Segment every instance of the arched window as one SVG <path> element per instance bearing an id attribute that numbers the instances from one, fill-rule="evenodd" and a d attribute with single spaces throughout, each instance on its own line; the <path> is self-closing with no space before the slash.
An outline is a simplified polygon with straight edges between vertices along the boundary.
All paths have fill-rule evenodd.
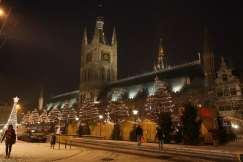
<path id="1" fill-rule="evenodd" d="M 88 63 L 92 61 L 92 53 L 88 53 L 86 56 L 86 63 Z"/>
<path id="2" fill-rule="evenodd" d="M 100 73 L 100 80 L 103 80 L 101 81 L 105 80 L 105 69 L 103 68 L 101 68 Z"/>
<path id="3" fill-rule="evenodd" d="M 87 71 L 87 80 L 88 82 L 91 78 L 91 73 L 88 69 Z"/>
<path id="4" fill-rule="evenodd" d="M 101 57 L 102 62 L 103 61 L 110 62 L 110 54 L 106 52 L 103 52 L 102 50 Z"/>
<path id="5" fill-rule="evenodd" d="M 107 70 L 107 81 L 110 81 L 110 70 Z"/>

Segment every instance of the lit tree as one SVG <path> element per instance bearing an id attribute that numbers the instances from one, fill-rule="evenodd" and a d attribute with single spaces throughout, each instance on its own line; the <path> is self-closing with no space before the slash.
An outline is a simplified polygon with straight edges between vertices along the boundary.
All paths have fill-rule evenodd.
<path id="1" fill-rule="evenodd" d="M 36 109 L 32 111 L 31 114 L 31 124 L 36 124 L 36 123 L 40 122 L 40 117 L 39 113 L 37 109 Z"/>
<path id="2" fill-rule="evenodd" d="M 158 77 L 156 77 L 155 80 L 154 86 L 155 90 L 155 94 L 147 97 L 145 107 L 145 114 L 152 120 L 157 123 L 159 123 L 161 114 L 165 112 L 170 114 L 174 112 L 175 108 L 170 92 L 170 91 L 165 82 L 160 81 Z"/>
<path id="3" fill-rule="evenodd" d="M 48 123 L 49 121 L 48 115 L 46 110 L 44 110 L 40 116 L 40 122 L 43 123 Z"/>
<path id="4" fill-rule="evenodd" d="M 154 84 L 155 94 L 152 96 L 148 96 L 146 101 L 145 108 L 145 113 L 151 120 L 155 122 L 160 126 L 165 137 L 165 142 L 170 142 L 170 139 L 172 131 L 172 125 L 176 123 L 173 123 L 171 122 L 175 120 L 171 118 L 176 116 L 173 115 L 174 112 L 175 114 L 175 106 L 172 99 L 170 91 L 166 83 L 159 80 L 160 79 L 156 76 Z"/>
<path id="5" fill-rule="evenodd" d="M 68 120 L 68 116 L 70 109 L 67 104 L 65 104 L 61 112 L 62 112 L 62 118 L 65 122 L 66 121 Z"/>
<path id="6" fill-rule="evenodd" d="M 122 138 L 120 126 L 120 123 L 125 120 L 125 119 L 129 117 L 129 110 L 125 103 L 122 101 L 110 101 L 108 105 L 107 104 L 106 117 L 107 121 L 111 120 L 112 121 L 115 123 L 112 133 L 111 138 L 114 140 L 121 140 Z"/>
<path id="7" fill-rule="evenodd" d="M 55 123 L 58 121 L 61 114 L 60 110 L 56 107 L 55 107 L 49 112 L 48 117 L 50 121 L 50 122 Z"/>
<path id="8" fill-rule="evenodd" d="M 29 110 L 24 116 L 22 120 L 22 123 L 26 125 L 30 124 L 30 118 L 31 114 Z"/>
<path id="9" fill-rule="evenodd" d="M 108 111 L 112 121 L 115 123 L 119 123 L 123 121 L 125 119 L 129 117 L 129 110 L 125 103 L 122 101 L 110 101 L 108 105 L 107 106 L 107 111 Z"/>
<path id="10" fill-rule="evenodd" d="M 75 120 L 75 119 L 77 116 L 77 111 L 73 108 L 71 109 L 70 110 L 68 115 L 68 119 L 71 120 Z"/>
<path id="11" fill-rule="evenodd" d="M 97 103 L 95 103 L 91 100 L 85 100 L 80 107 L 79 112 L 79 116 L 82 121 L 97 121 L 98 119 L 98 117 L 100 113 L 100 105 Z"/>

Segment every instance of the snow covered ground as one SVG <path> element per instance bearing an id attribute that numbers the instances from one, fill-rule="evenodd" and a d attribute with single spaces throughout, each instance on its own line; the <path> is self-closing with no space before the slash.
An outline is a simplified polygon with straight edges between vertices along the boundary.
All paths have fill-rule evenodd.
<path id="1" fill-rule="evenodd" d="M 157 158 L 152 158 L 143 156 L 139 156 L 130 154 L 126 154 L 108 151 L 90 149 L 86 148 L 78 147 L 74 147 L 65 149 L 63 144 L 59 150 L 57 144 L 54 150 L 50 149 L 49 143 L 29 143 L 18 141 L 13 147 L 12 155 L 10 159 L 4 159 L 4 142 L 0 148 L 0 162 L 51 162 L 55 161 L 62 162 L 105 162 L 119 162 L 167 162 L 171 161 L 186 162 L 194 161 L 201 162 L 205 162 L 205 160 L 201 160 L 182 157 L 174 157 L 163 155 Z"/>

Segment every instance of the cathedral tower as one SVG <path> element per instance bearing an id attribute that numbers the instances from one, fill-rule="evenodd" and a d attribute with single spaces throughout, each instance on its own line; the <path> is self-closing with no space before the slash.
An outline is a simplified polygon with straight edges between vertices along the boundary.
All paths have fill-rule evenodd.
<path id="1" fill-rule="evenodd" d="M 214 60 L 214 56 L 212 48 L 211 49 L 208 36 L 208 32 L 206 28 L 204 30 L 203 47 L 203 66 L 205 78 L 205 85 L 209 91 L 213 90 L 214 83 L 215 77 L 215 73 Z"/>
<path id="2" fill-rule="evenodd" d="M 105 37 L 104 30 L 104 18 L 101 16 L 97 16 L 95 29 L 92 40 L 89 43 L 86 29 L 84 29 L 81 48 L 81 57 L 80 80 L 80 100 L 82 103 L 84 99 L 90 99 L 96 101 L 99 97 L 100 93 L 107 83 L 111 81 L 117 80 L 117 40 L 115 27 L 114 29 L 111 43 L 108 43 Z M 103 6 L 99 4 L 99 10 Z"/>
<path id="3" fill-rule="evenodd" d="M 154 70 L 159 70 L 166 69 L 168 67 L 167 56 L 167 55 L 164 50 L 162 43 L 162 39 L 161 37 L 159 47 L 158 54 L 156 62 L 154 66 Z"/>

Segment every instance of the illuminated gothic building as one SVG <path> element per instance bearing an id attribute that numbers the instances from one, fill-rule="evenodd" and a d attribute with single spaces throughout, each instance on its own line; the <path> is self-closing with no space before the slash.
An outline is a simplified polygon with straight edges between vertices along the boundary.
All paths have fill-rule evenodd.
<path id="1" fill-rule="evenodd" d="M 148 95 L 153 95 L 156 90 L 154 87 L 154 79 L 156 76 L 161 80 L 167 82 L 171 90 L 177 94 L 184 94 L 193 97 L 200 91 L 204 93 L 206 89 L 210 90 L 213 86 L 215 77 L 214 68 L 213 54 L 206 41 L 202 55 L 199 54 L 197 60 L 183 64 L 174 66 L 169 66 L 167 59 L 170 56 L 163 46 L 162 38 L 158 47 L 157 58 L 154 65 L 154 69 L 149 72 L 125 78 L 117 78 L 118 69 L 117 68 L 117 43 L 118 45 L 115 28 L 114 29 L 111 42 L 107 42 L 103 28 L 104 24 L 104 17 L 97 17 L 94 32 L 92 39 L 88 40 L 86 28 L 84 31 L 81 48 L 80 84 L 79 86 L 79 90 L 77 90 L 56 96 L 47 105 L 48 110 L 59 105 L 59 107 L 63 107 L 64 101 L 71 102 L 69 105 L 80 104 L 86 99 L 97 101 L 103 97 L 108 97 L 115 101 L 121 98 L 124 93 L 127 93 L 129 99 L 133 99 L 141 90 L 145 89 L 148 93 Z"/>
<path id="2" fill-rule="evenodd" d="M 89 44 L 87 36 L 86 30 L 84 31 L 82 44 L 81 49 L 81 56 L 80 79 L 80 102 L 83 102 L 84 99 L 88 99 L 92 98 L 95 102 L 108 83 L 117 80 L 117 44 L 115 28 L 114 29 L 111 43 L 109 44 L 106 39 L 103 28 L 104 24 L 104 19 L 101 17 L 97 17 L 95 29 L 94 34 L 92 39 Z"/>

